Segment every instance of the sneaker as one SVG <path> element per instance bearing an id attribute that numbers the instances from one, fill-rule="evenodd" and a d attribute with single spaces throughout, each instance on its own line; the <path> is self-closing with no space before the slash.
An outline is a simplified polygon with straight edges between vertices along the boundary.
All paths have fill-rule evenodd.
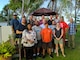
<path id="1" fill-rule="evenodd" d="M 50 58 L 53 58 L 53 55 L 51 53 Z"/>

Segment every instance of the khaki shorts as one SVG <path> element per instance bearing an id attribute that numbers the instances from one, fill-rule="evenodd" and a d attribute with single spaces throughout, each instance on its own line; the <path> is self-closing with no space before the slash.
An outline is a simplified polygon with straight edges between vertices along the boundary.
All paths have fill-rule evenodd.
<path id="1" fill-rule="evenodd" d="M 63 39 L 57 40 L 55 38 L 54 43 L 57 44 L 63 44 Z"/>

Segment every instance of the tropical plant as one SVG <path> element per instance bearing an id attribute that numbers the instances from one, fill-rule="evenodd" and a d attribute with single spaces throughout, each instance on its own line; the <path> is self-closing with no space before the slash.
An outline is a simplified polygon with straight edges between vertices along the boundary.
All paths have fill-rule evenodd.
<path id="1" fill-rule="evenodd" d="M 2 57 L 6 58 L 11 57 L 16 51 L 15 50 L 15 46 L 11 45 L 11 43 L 9 42 L 4 42 L 0 44 L 0 60 Z"/>
<path id="2" fill-rule="evenodd" d="M 22 2 L 23 0 L 10 0 L 10 2 L 7 6 L 6 5 L 4 9 L 8 6 L 10 10 L 14 10 L 12 11 L 21 13 L 22 9 L 22 3 L 24 6 L 24 10 L 23 8 L 24 13 L 28 13 L 28 14 L 35 10 L 36 9 L 40 7 L 40 6 L 43 2 L 43 0 L 24 0 L 24 3 Z"/>

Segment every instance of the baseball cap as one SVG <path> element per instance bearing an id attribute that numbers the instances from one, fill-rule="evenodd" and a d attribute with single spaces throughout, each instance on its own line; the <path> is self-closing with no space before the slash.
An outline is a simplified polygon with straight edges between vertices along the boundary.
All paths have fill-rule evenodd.
<path id="1" fill-rule="evenodd" d="M 17 13 L 13 13 L 13 16 L 17 16 Z"/>

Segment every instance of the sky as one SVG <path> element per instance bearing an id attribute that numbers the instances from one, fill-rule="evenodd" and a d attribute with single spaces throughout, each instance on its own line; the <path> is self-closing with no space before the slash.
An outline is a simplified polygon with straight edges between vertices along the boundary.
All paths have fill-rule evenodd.
<path id="1" fill-rule="evenodd" d="M 0 11 L 2 11 L 2 10 L 5 5 L 9 3 L 9 0 L 0 0 Z"/>
<path id="2" fill-rule="evenodd" d="M 0 11 L 2 11 L 3 7 L 10 2 L 8 1 L 10 0 L 0 0 Z M 48 5 L 49 0 L 47 0 L 47 1 L 43 3 L 44 4 L 40 6 L 43 8 L 43 7 L 46 8 L 47 8 L 47 3 Z"/>

